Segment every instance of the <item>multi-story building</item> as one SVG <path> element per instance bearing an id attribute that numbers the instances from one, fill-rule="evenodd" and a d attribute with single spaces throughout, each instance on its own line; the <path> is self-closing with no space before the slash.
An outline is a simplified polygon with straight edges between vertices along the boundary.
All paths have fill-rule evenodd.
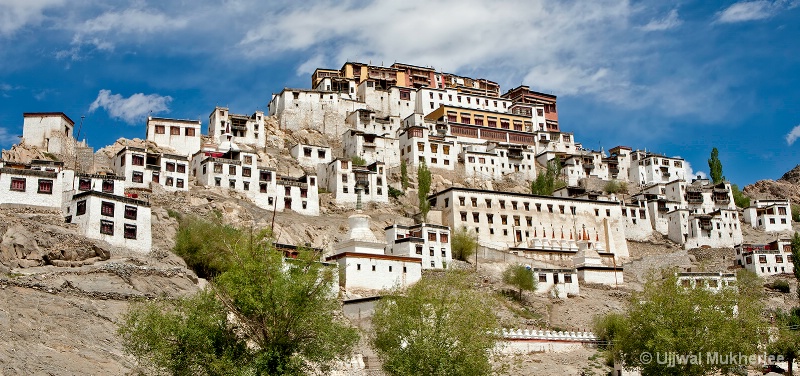
<path id="1" fill-rule="evenodd" d="M 146 135 L 146 139 L 155 143 L 160 146 L 168 147 L 176 151 L 177 154 L 187 157 L 196 153 L 200 150 L 201 142 L 201 122 L 198 120 L 188 120 L 148 117 Z"/>
<path id="2" fill-rule="evenodd" d="M 399 142 L 397 138 L 392 137 L 385 135 L 381 135 L 355 130 L 347 130 L 342 135 L 342 140 L 345 156 L 351 157 L 356 156 L 363 158 L 367 163 L 376 162 L 381 162 L 390 168 L 400 166 Z"/>
<path id="3" fill-rule="evenodd" d="M 189 187 L 189 178 L 190 162 L 187 156 L 164 153 L 153 153 L 141 148 L 127 146 L 119 150 L 114 158 L 112 167 L 116 175 L 124 177 L 126 186 L 130 188 L 140 188 L 149 189 L 151 183 L 160 184 L 167 191 L 186 191 Z"/>
<path id="4" fill-rule="evenodd" d="M 38 206 L 65 210 L 74 191 L 73 182 L 75 172 L 64 168 L 64 162 L 35 160 L 29 164 L 5 163 L 0 169 L 0 204 L 12 204 Z"/>
<path id="5" fill-rule="evenodd" d="M 499 143 L 488 143 L 488 146 L 480 145 L 463 146 L 458 161 L 463 163 L 466 176 L 486 177 L 493 179 L 500 179 L 509 174 L 528 180 L 536 179 L 536 163 L 535 154 L 532 147 L 524 145 Z"/>
<path id="6" fill-rule="evenodd" d="M 239 191 L 249 198 L 258 206 L 264 209 L 280 211 L 291 210 L 301 214 L 314 216 L 319 215 L 319 205 L 317 181 L 316 176 L 305 175 L 300 177 L 279 176 L 272 168 L 258 166 L 258 155 L 233 148 L 225 152 L 215 152 L 205 151 L 199 152 L 192 157 L 192 174 L 196 177 L 198 185 L 225 188 Z"/>
<path id="7" fill-rule="evenodd" d="M 534 145 L 535 137 L 531 117 L 516 115 L 505 112 L 496 112 L 459 107 L 443 105 L 425 116 L 425 121 L 436 124 L 437 128 L 442 127 L 446 128 L 448 134 L 459 137 L 517 144 Z"/>
<path id="8" fill-rule="evenodd" d="M 378 240 L 369 228 L 369 216 L 361 214 L 356 214 L 349 217 L 349 231 L 346 239 L 334 245 L 335 250 L 333 255 L 326 258 L 326 261 L 332 261 L 339 264 L 339 278 L 340 286 L 348 290 L 357 289 L 380 290 L 387 290 L 392 288 L 409 286 L 421 280 L 422 266 L 420 257 L 415 257 L 385 254 L 385 248 L 386 244 Z"/>
<path id="9" fill-rule="evenodd" d="M 352 129 L 368 133 L 385 136 L 395 137 L 398 131 L 401 127 L 400 117 L 396 116 L 381 116 L 372 110 L 366 109 L 359 109 L 350 112 L 346 119 L 346 124 Z"/>
<path id="10" fill-rule="evenodd" d="M 415 104 L 415 113 L 427 115 L 443 106 L 502 113 L 511 113 L 513 101 L 484 93 L 465 93 L 453 88 L 441 88 L 425 87 L 417 90 Z M 532 114 L 526 114 L 528 119 L 531 120 Z"/>
<path id="11" fill-rule="evenodd" d="M 277 116 L 279 128 L 292 130 L 309 129 L 316 129 L 324 134 L 339 136 L 346 130 L 350 128 L 345 121 L 349 113 L 361 109 L 367 109 L 367 103 L 357 100 L 354 95 L 331 91 L 285 88 L 279 93 L 273 95 L 269 105 L 269 116 Z"/>
<path id="12" fill-rule="evenodd" d="M 263 147 L 266 141 L 265 117 L 263 111 L 257 111 L 249 116 L 230 113 L 227 107 L 215 107 L 214 111 L 209 115 L 209 127 L 208 132 L 215 142 L 224 141 L 226 133 L 235 136 L 238 143 L 243 144 L 253 145 L 257 147 Z"/>
<path id="13" fill-rule="evenodd" d="M 556 102 L 558 98 L 554 95 L 532 91 L 528 86 L 522 85 L 503 93 L 502 97 L 507 99 L 518 105 L 526 104 L 531 106 L 536 111 L 535 115 L 536 123 L 536 130 L 552 132 L 560 132 Z"/>
<path id="14" fill-rule="evenodd" d="M 36 146 L 50 153 L 59 154 L 73 152 L 75 145 L 75 140 L 73 136 L 74 121 L 62 112 L 37 112 L 35 113 L 23 113 L 23 141 L 28 145 Z"/>
<path id="15" fill-rule="evenodd" d="M 399 136 L 400 154 L 401 160 L 406 162 L 407 166 L 417 166 L 423 162 L 430 168 L 436 168 L 448 170 L 454 170 L 458 159 L 458 152 L 454 137 L 448 136 L 444 136 L 439 133 L 433 133 L 425 127 L 419 126 L 412 126 L 402 130 Z"/>
<path id="16" fill-rule="evenodd" d="M 742 233 L 739 224 L 739 214 L 733 200 L 730 184 L 726 182 L 717 184 L 713 184 L 706 179 L 699 179 L 689 184 L 682 180 L 675 180 L 665 186 L 666 201 L 676 203 L 674 208 L 668 210 L 664 215 L 668 220 L 668 237 L 673 241 L 683 245 L 685 249 L 689 249 L 704 246 L 727 248 L 731 248 L 742 242 Z"/>
<path id="17" fill-rule="evenodd" d="M 628 180 L 633 183 L 643 185 L 647 185 L 655 183 L 668 183 L 678 179 L 683 180 L 687 179 L 685 165 L 685 161 L 680 158 L 669 158 L 663 155 L 655 154 L 639 150 L 630 153 L 630 163 Z"/>
<path id="18" fill-rule="evenodd" d="M 782 231 L 792 231 L 792 227 L 791 204 L 789 200 L 755 200 L 748 208 L 744 209 L 744 221 L 749 224 L 754 228 L 769 232 Z"/>
<path id="19" fill-rule="evenodd" d="M 76 173 L 74 181 L 74 189 L 76 193 L 88 191 L 95 191 L 112 195 L 123 196 L 125 195 L 126 183 L 124 177 L 112 174 L 92 174 Z"/>
<path id="20" fill-rule="evenodd" d="M 312 168 L 316 168 L 320 164 L 324 165 L 330 163 L 333 157 L 332 151 L 330 147 L 317 145 L 297 143 L 290 148 L 290 155 L 295 158 L 301 166 Z"/>
<path id="21" fill-rule="evenodd" d="M 722 289 L 735 286 L 736 280 L 736 276 L 734 273 L 710 272 L 681 272 L 676 274 L 677 278 L 677 283 L 682 287 L 695 289 L 696 288 L 704 288 L 716 293 Z"/>
<path id="22" fill-rule="evenodd" d="M 465 227 L 469 229 L 474 229 L 482 243 L 498 248 L 521 247 L 536 247 L 539 241 L 546 239 L 576 239 L 585 233 L 590 239 L 590 247 L 601 252 L 606 252 L 617 258 L 628 258 L 628 250 L 625 235 L 625 227 L 619 203 L 535 195 L 455 187 L 450 187 L 429 197 L 432 209 L 442 211 L 443 224 L 453 228 Z"/>
<path id="23" fill-rule="evenodd" d="M 578 295 L 580 291 L 579 288 L 577 270 L 573 268 L 542 268 L 534 267 L 532 270 L 534 280 L 537 281 L 536 290 L 537 294 L 547 293 L 553 297 L 562 298 L 566 298 L 571 295 Z"/>
<path id="24" fill-rule="evenodd" d="M 148 202 L 109 193 L 90 190 L 75 194 L 71 199 L 70 207 L 66 215 L 66 223 L 77 223 L 83 235 L 89 238 L 103 240 L 114 246 L 123 247 L 141 252 L 149 252 L 152 246 L 151 223 L 151 210 Z"/>
<path id="25" fill-rule="evenodd" d="M 792 274 L 794 269 L 792 256 L 791 239 L 780 239 L 766 244 L 741 244 L 736 246 L 736 261 L 738 265 L 761 276 L 787 273 Z"/>
<path id="26" fill-rule="evenodd" d="M 355 166 L 350 160 L 338 158 L 318 169 L 321 186 L 325 188 L 332 193 L 334 200 L 337 204 L 357 204 L 359 196 L 362 203 L 374 202 L 379 203 L 388 203 L 388 182 L 386 178 L 385 165 L 381 162 L 375 162 L 366 166 Z"/>
<path id="27" fill-rule="evenodd" d="M 395 255 L 420 258 L 423 269 L 444 268 L 452 264 L 452 257 L 450 235 L 450 227 L 426 223 L 421 223 L 413 226 L 393 225 L 385 228 L 385 233 L 387 245 L 385 254 L 390 255 Z"/>

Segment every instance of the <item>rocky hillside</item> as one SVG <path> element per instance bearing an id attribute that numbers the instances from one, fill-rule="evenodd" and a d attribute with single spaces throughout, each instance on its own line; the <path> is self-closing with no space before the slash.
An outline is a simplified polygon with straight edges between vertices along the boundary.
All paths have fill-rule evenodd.
<path id="1" fill-rule="evenodd" d="M 779 180 L 760 180 L 753 184 L 747 186 L 742 190 L 747 196 L 756 199 L 789 199 L 795 203 L 800 203 L 800 164 L 786 173 Z"/>

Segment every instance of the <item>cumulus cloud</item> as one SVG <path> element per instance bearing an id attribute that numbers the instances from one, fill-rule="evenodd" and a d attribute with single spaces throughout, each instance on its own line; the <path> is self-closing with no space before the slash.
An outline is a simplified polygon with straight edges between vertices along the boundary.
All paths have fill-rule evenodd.
<path id="1" fill-rule="evenodd" d="M 64 4 L 66 0 L 4 0 L 0 2 L 0 36 L 12 34 L 26 25 L 39 23 L 46 18 L 44 14 L 45 10 L 49 8 L 55 8 Z"/>
<path id="2" fill-rule="evenodd" d="M 772 17 L 785 9 L 794 7 L 798 4 L 784 0 L 768 1 L 766 0 L 758 0 L 754 1 L 741 1 L 733 4 L 721 11 L 717 13 L 715 22 L 722 23 L 733 23 L 760 20 Z"/>
<path id="3" fill-rule="evenodd" d="M 93 112 L 99 108 L 103 108 L 111 118 L 122 120 L 129 124 L 133 124 L 146 118 L 151 113 L 169 112 L 168 104 L 173 100 L 170 96 L 161 96 L 157 94 L 148 94 L 138 93 L 126 98 L 119 94 L 112 94 L 110 90 L 100 90 L 98 95 L 94 102 L 89 106 L 89 113 Z"/>
<path id="4" fill-rule="evenodd" d="M 686 176 L 688 181 L 690 181 L 697 178 L 702 179 L 707 179 L 707 173 L 703 171 L 694 171 L 691 165 L 688 161 L 683 161 L 685 162 Z M 681 157 L 677 157 L 675 158 L 679 158 Z"/>
<path id="5" fill-rule="evenodd" d="M 787 144 L 791 146 L 799 137 L 800 139 L 800 124 L 796 126 L 785 136 L 785 137 Z"/>
<path id="6" fill-rule="evenodd" d="M 648 23 L 646 25 L 642 26 L 642 30 L 647 31 L 662 31 L 672 29 L 680 25 L 682 22 L 679 17 L 677 9 L 672 9 L 664 18 L 658 19 L 653 19 Z"/>

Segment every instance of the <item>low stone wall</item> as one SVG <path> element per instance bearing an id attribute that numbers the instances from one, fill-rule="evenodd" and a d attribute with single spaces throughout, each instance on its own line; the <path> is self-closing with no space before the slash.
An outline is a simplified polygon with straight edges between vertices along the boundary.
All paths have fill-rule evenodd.
<path id="1" fill-rule="evenodd" d="M 503 329 L 501 333 L 502 339 L 496 346 L 496 351 L 506 355 L 515 354 L 569 352 L 579 349 L 583 346 L 596 343 L 598 339 L 592 332 L 564 332 L 533 330 L 511 330 Z"/>

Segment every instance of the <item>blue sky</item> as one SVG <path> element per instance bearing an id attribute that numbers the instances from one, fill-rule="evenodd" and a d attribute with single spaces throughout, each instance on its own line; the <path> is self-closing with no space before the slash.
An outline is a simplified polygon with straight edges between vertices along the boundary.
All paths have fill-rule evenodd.
<path id="1" fill-rule="evenodd" d="M 520 0 L 516 1 L 431 0 L 315 2 L 219 1 L 134 1 L 0 0 L 0 147 L 7 148 L 21 136 L 22 112 L 62 111 L 77 122 L 85 115 L 81 136 L 97 149 L 123 137 L 143 137 L 146 115 L 206 120 L 215 105 L 227 105 L 235 114 L 265 110 L 271 95 L 285 87 L 310 87 L 309 74 L 317 67 L 339 68 L 347 60 L 389 65 L 395 61 L 432 67 L 448 72 L 498 81 L 504 91 L 520 84 L 558 95 L 561 130 L 574 132 L 578 141 L 594 149 L 625 145 L 685 158 L 696 172 L 709 170 L 706 162 L 712 147 L 718 146 L 726 177 L 741 186 L 762 179 L 776 179 L 800 162 L 800 78 L 800 1 L 625 1 L 621 0 L 569 1 Z"/>

